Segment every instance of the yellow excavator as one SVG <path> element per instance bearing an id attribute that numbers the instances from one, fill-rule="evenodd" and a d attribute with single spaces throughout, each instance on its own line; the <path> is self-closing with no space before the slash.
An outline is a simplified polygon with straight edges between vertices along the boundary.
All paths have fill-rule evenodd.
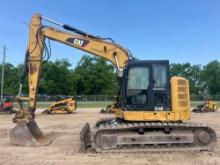
<path id="1" fill-rule="evenodd" d="M 104 108 L 100 110 L 100 113 L 105 113 L 103 114 L 108 113 L 114 113 L 114 104 L 109 104 L 111 105 L 108 105 Z"/>
<path id="2" fill-rule="evenodd" d="M 75 111 L 77 107 L 77 103 L 75 97 L 71 97 L 67 98 L 58 100 L 54 103 L 51 104 L 48 109 L 45 110 L 41 113 L 46 114 L 62 114 L 69 113 L 69 114 Z"/>
<path id="3" fill-rule="evenodd" d="M 80 133 L 81 143 L 80 152 L 86 152 L 89 148 L 93 148 L 97 152 L 136 152 L 167 151 L 212 150 L 216 140 L 216 134 L 214 130 L 205 124 L 200 124 L 187 122 L 190 118 L 190 111 L 189 88 L 188 82 L 185 78 L 179 77 L 170 77 L 169 70 L 169 60 L 135 60 L 131 54 L 130 51 L 117 44 L 111 39 L 92 35 L 70 26 L 40 15 L 35 13 L 30 23 L 29 38 L 25 61 L 26 66 L 25 71 L 21 79 L 21 83 L 18 96 L 19 109 L 13 120 L 16 126 L 10 132 L 10 140 L 13 144 L 26 146 L 29 145 L 47 145 L 52 142 L 50 138 L 44 135 L 38 126 L 35 120 L 36 98 L 38 89 L 41 66 L 44 60 L 43 52 L 48 51 L 45 40 L 50 39 L 84 51 L 105 59 L 114 64 L 116 68 L 119 84 L 119 90 L 116 103 L 114 105 L 114 111 L 117 117 L 98 120 L 93 129 L 87 122 Z M 22 90 L 22 85 L 26 76 L 28 76 L 29 97 L 21 96 Z M 43 21 L 48 21 L 62 28 L 47 26 L 43 25 Z M 29 108 L 24 108 L 22 104 L 23 101 L 29 101 Z"/>
<path id="4" fill-rule="evenodd" d="M 218 110 L 217 103 L 213 102 L 215 101 L 209 100 L 205 102 L 201 104 L 200 104 L 195 108 L 191 111 L 197 113 L 210 112 L 216 112 Z"/>
<path id="5" fill-rule="evenodd" d="M 115 107 L 114 109 L 116 102 L 117 104 L 117 97 L 114 97 L 114 99 L 113 103 L 112 103 L 108 105 L 104 108 L 100 110 L 100 113 L 105 113 L 103 114 L 108 113 L 115 113 Z"/>

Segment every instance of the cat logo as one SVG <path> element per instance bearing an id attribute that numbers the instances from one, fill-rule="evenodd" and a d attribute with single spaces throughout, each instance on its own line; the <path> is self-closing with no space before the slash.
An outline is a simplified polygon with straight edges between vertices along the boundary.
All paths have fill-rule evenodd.
<path id="1" fill-rule="evenodd" d="M 68 38 L 66 41 L 80 47 L 85 47 L 89 42 L 90 41 L 76 38 Z"/>
<path id="2" fill-rule="evenodd" d="M 81 46 L 82 48 L 84 41 L 80 39 L 74 39 L 73 45 L 74 44 L 78 46 Z"/>

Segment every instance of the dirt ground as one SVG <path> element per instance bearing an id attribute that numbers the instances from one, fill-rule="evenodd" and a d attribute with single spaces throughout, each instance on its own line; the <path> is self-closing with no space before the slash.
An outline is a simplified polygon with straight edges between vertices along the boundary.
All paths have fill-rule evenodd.
<path id="1" fill-rule="evenodd" d="M 8 136 L 10 129 L 14 126 L 12 122 L 13 115 L 0 114 L 0 165 L 13 164 L 19 165 L 30 164 L 46 165 L 75 164 L 93 164 L 91 165 L 104 164 L 110 165 L 119 164 L 130 164 L 128 165 L 137 164 L 142 164 L 146 165 L 151 164 L 165 165 L 172 164 L 177 164 L 186 165 L 191 164 L 195 165 L 220 164 L 220 112 L 199 114 L 192 113 L 192 122 L 207 123 L 217 131 L 218 141 L 213 152 L 186 152 L 164 153 L 136 153 L 104 154 L 89 153 L 85 154 L 81 154 L 77 153 L 80 146 L 80 141 L 79 134 L 84 124 L 88 122 L 92 125 L 100 118 L 109 116 L 109 114 L 99 114 L 99 109 L 80 109 L 70 115 L 50 115 L 38 114 L 42 111 L 39 109 L 36 119 L 37 123 L 45 134 L 51 134 L 56 138 L 50 146 L 32 147 L 21 147 L 10 144 Z"/>

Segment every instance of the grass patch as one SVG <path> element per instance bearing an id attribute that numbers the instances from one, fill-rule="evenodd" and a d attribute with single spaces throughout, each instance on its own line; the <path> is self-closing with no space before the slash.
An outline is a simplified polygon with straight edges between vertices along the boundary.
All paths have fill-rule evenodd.
<path id="1" fill-rule="evenodd" d="M 78 101 L 77 103 L 77 107 L 80 108 L 104 108 L 108 105 L 112 103 L 113 102 L 106 102 L 94 101 L 84 102 Z M 49 107 L 52 103 L 55 103 L 53 102 L 37 102 L 37 108 L 45 108 L 45 109 Z M 16 107 L 17 109 L 18 105 L 15 101 L 14 106 L 15 109 Z M 27 107 L 28 104 L 26 103 L 24 103 L 24 107 Z"/>
<path id="2" fill-rule="evenodd" d="M 95 101 L 90 101 L 86 102 L 78 101 L 77 104 L 78 104 L 78 108 L 104 108 L 108 105 L 112 103 L 113 102 L 109 102 Z M 45 109 L 49 107 L 53 102 L 38 102 L 37 104 L 37 108 L 45 108 Z M 191 101 L 191 107 L 195 107 L 200 104 L 204 102 L 202 101 Z M 15 101 L 14 106 L 16 109 L 18 106 L 18 105 Z M 218 105 L 219 108 L 220 106 L 220 101 L 216 102 Z M 27 104 L 26 105 L 27 107 Z"/>

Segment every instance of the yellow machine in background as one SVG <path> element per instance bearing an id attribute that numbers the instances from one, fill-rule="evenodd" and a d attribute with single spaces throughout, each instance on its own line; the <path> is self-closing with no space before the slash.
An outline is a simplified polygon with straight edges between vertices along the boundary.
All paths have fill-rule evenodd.
<path id="1" fill-rule="evenodd" d="M 216 103 L 213 101 L 209 100 L 204 103 L 200 104 L 195 108 L 191 111 L 193 112 L 199 113 L 208 112 L 214 112 L 218 110 L 217 103 Z"/>
<path id="2" fill-rule="evenodd" d="M 115 105 L 117 102 L 117 96 L 114 97 L 114 102 L 113 103 L 108 105 L 104 108 L 100 110 L 100 113 L 116 113 L 117 109 L 115 109 Z"/>
<path id="3" fill-rule="evenodd" d="M 56 114 L 71 113 L 75 111 L 77 107 L 77 103 L 75 97 L 70 97 L 72 98 L 68 98 L 61 100 L 60 100 L 56 102 L 51 104 L 49 108 L 49 109 L 46 110 L 42 113 L 52 114 Z"/>
<path id="4" fill-rule="evenodd" d="M 36 99 L 38 89 L 41 67 L 43 63 L 43 53 L 46 46 L 45 39 L 51 39 L 81 50 L 102 58 L 107 60 L 113 64 L 116 68 L 118 78 L 119 90 L 115 104 L 111 108 L 117 114 L 115 118 L 102 119 L 96 123 L 92 130 L 87 122 L 80 133 L 81 145 L 80 152 L 86 152 L 87 148 L 92 147 L 98 152 L 138 152 L 162 151 L 195 150 L 211 150 L 216 142 L 216 132 L 205 124 L 189 123 L 185 121 L 190 120 L 189 82 L 185 78 L 179 77 L 170 77 L 169 64 L 169 60 L 137 60 L 131 55 L 130 51 L 117 44 L 110 38 L 104 38 L 86 33 L 73 27 L 58 22 L 42 16 L 36 13 L 32 18 L 30 25 L 29 41 L 26 53 L 25 68 L 24 76 L 22 76 L 18 99 L 19 103 L 19 110 L 13 120 L 16 124 L 10 133 L 10 137 L 11 143 L 18 145 L 47 145 L 51 143 L 51 139 L 45 137 L 35 121 Z M 26 76 L 28 78 L 29 95 L 26 97 L 21 96 L 23 84 Z M 41 25 L 43 20 L 48 21 L 59 26 L 65 30 L 63 30 L 53 27 Z M 24 108 L 22 102 L 29 101 L 29 108 Z"/>
<path id="5" fill-rule="evenodd" d="M 113 110 L 114 106 L 112 103 L 112 105 L 108 105 L 104 108 L 100 110 L 100 113 L 114 113 L 114 108 Z"/>

